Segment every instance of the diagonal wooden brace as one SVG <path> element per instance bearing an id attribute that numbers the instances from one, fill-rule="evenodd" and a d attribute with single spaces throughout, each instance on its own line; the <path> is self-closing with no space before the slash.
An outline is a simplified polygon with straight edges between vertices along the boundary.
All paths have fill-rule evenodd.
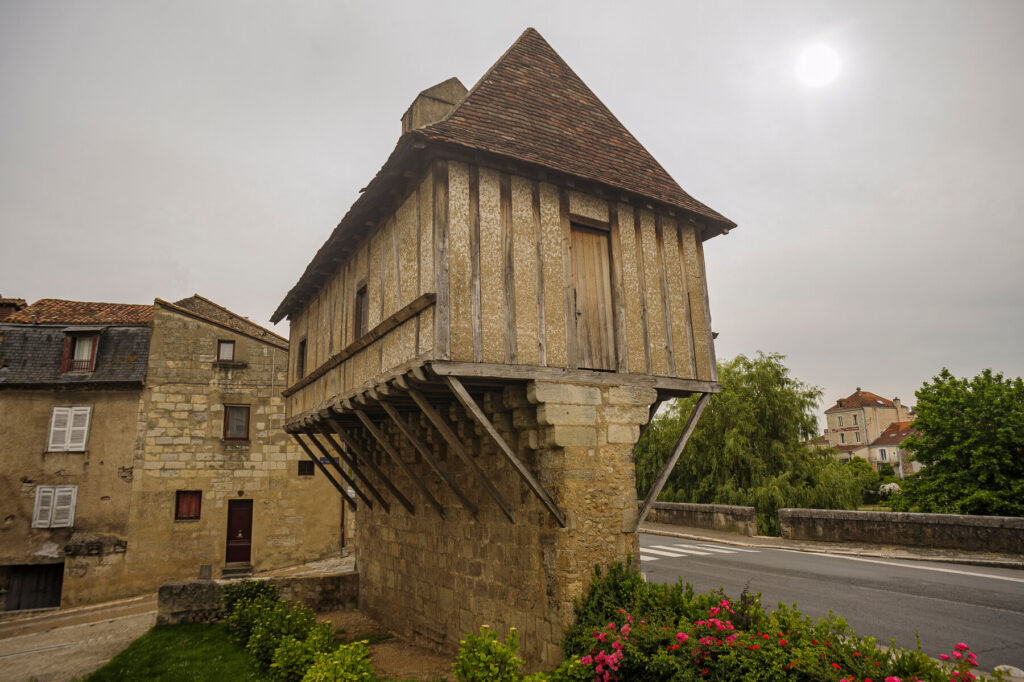
<path id="1" fill-rule="evenodd" d="M 325 467 L 302 440 L 297 433 L 292 433 L 294 438 L 307 455 L 321 471 L 324 475 L 338 491 L 354 511 L 357 508 L 355 500 L 349 496 L 347 492 L 343 488 L 331 475 Z"/>
<path id="2" fill-rule="evenodd" d="M 410 386 L 405 389 L 420 409 L 424 413 L 458 457 L 473 471 L 486 491 L 499 506 L 510 522 L 515 523 L 515 515 L 511 506 L 496 488 L 465 448 L 457 436 L 437 411 L 419 391 Z"/>
<path id="3" fill-rule="evenodd" d="M 306 434 L 309 439 L 333 467 L 364 503 L 367 507 L 372 509 L 373 503 L 361 490 L 354 480 L 347 474 L 314 434 Z"/>
<path id="4" fill-rule="evenodd" d="M 695 427 L 710 399 L 713 394 L 705 393 L 701 396 L 688 419 L 671 455 L 659 472 L 649 492 L 640 509 L 637 520 L 637 529 L 641 525 L 649 512 L 652 505 L 662 490 L 695 428 Z"/>
<path id="5" fill-rule="evenodd" d="M 441 477 L 447 484 L 466 509 L 469 510 L 474 519 L 478 519 L 478 507 L 470 501 L 456 483 L 445 471 L 441 469 L 439 464 L 430 448 L 423 444 L 410 427 L 393 406 L 378 396 L 378 403 L 385 411 L 404 436 L 416 449 L 437 475 Z"/>
<path id="6" fill-rule="evenodd" d="M 453 376 L 444 376 L 444 380 L 454 395 L 470 414 L 487 433 L 527 485 L 557 521 L 560 527 L 564 528 L 566 524 L 564 515 L 543 487 L 513 451 L 466 389 L 459 379 Z"/>
<path id="7" fill-rule="evenodd" d="M 324 436 L 326 440 L 348 466 L 355 476 L 359 478 L 368 491 L 375 497 L 385 511 L 390 514 L 390 505 L 373 485 L 362 471 L 362 469 L 355 460 L 344 448 L 341 444 L 334 439 L 334 433 L 329 425 L 318 421 L 317 426 Z"/>
<path id="8" fill-rule="evenodd" d="M 443 519 L 444 511 L 443 507 L 428 490 L 420 477 L 416 476 L 407 463 L 401 459 L 399 454 L 362 409 L 355 409 L 355 413 L 364 426 L 378 442 L 390 458 L 394 460 L 421 492 L 430 504 Z"/>
<path id="9" fill-rule="evenodd" d="M 381 480 L 388 489 L 402 505 L 411 515 L 415 515 L 415 508 L 412 504 L 380 469 L 355 441 L 341 426 L 335 418 L 329 418 L 329 420 L 336 430 L 336 432 L 348 449 L 352 451 L 361 462 L 365 463 L 368 468 Z"/>

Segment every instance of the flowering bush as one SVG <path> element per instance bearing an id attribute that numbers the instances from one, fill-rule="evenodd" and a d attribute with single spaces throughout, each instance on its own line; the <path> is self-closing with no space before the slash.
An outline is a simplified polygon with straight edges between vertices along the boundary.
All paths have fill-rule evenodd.
<path id="1" fill-rule="evenodd" d="M 368 642 L 364 640 L 342 645 L 329 652 L 317 654 L 313 665 L 305 674 L 301 682 L 371 682 L 376 679 L 369 657 L 369 647 Z"/>
<path id="2" fill-rule="evenodd" d="M 275 651 L 287 636 L 299 640 L 305 640 L 316 624 L 315 615 L 309 608 L 300 603 L 276 601 L 267 609 L 260 612 L 253 626 L 246 648 L 261 666 L 269 667 L 273 659 Z"/>
<path id="3" fill-rule="evenodd" d="M 277 602 L 276 598 L 272 598 L 265 595 L 258 595 L 233 601 L 229 614 L 225 619 L 225 624 L 229 639 L 243 647 L 247 644 L 257 621 L 265 617 Z"/>
<path id="4" fill-rule="evenodd" d="M 234 612 L 236 605 L 241 602 L 263 599 L 275 602 L 278 598 L 276 585 L 270 581 L 242 580 L 226 584 L 223 589 L 223 601 L 225 613 L 230 616 Z"/>
<path id="5" fill-rule="evenodd" d="M 519 670 L 524 661 L 518 657 L 518 634 L 516 629 L 512 628 L 505 644 L 499 641 L 496 634 L 486 626 L 481 626 L 479 635 L 470 634 L 460 641 L 460 648 L 452 667 L 456 678 L 460 682 L 501 682 L 521 680 L 522 676 Z"/>
<path id="6" fill-rule="evenodd" d="M 901 489 L 898 483 L 891 482 L 881 485 L 878 492 L 882 497 L 887 498 L 899 493 Z"/>
<path id="7" fill-rule="evenodd" d="M 270 670 L 274 678 L 286 682 L 299 682 L 313 665 L 317 654 L 332 652 L 338 645 L 331 622 L 315 624 L 304 639 L 289 635 L 283 637 L 274 652 Z"/>

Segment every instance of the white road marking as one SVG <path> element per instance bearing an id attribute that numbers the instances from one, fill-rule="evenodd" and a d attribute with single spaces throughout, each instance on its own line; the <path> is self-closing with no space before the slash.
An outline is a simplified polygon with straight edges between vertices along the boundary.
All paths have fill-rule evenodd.
<path id="1" fill-rule="evenodd" d="M 863 562 L 902 567 L 976 577 L 980 577 L 1020 583 L 1024 583 L 1024 578 L 1018 578 L 967 571 L 953 569 L 902 563 L 879 559 L 875 559 L 839 554 L 831 554 L 815 552 L 803 552 L 796 550 L 778 548 L 782 551 L 798 553 L 833 558 L 837 558 Z"/>
<path id="2" fill-rule="evenodd" d="M 701 551 L 705 548 L 699 548 L 683 545 L 672 546 L 654 545 L 652 547 L 672 552 L 677 552 L 685 554 L 689 554 L 702 555 L 706 556 L 712 553 L 709 551 Z"/>
<path id="3" fill-rule="evenodd" d="M 682 544 L 675 544 L 674 547 L 681 548 L 689 548 L 701 550 L 708 552 L 730 554 L 736 551 L 732 549 L 725 549 L 712 547 L 704 545 Z"/>
<path id="4" fill-rule="evenodd" d="M 655 554 L 661 556 L 665 556 L 677 558 L 692 555 L 702 555 L 706 556 L 710 554 L 708 553 L 691 550 L 681 550 L 666 547 L 659 549 L 645 548 L 641 548 L 641 553 L 646 552 Z"/>
<path id="5" fill-rule="evenodd" d="M 742 548 L 737 546 L 728 545 L 728 551 L 737 552 L 756 553 L 760 551 L 759 549 Z M 706 545 L 702 544 L 690 545 L 704 549 L 709 549 L 710 547 Z"/>

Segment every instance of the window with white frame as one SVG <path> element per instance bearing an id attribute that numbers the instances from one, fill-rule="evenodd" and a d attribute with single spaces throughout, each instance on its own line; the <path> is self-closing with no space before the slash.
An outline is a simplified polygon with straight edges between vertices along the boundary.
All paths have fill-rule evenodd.
<path id="1" fill-rule="evenodd" d="M 72 406 L 68 407 L 54 407 L 52 412 L 47 451 L 54 452 L 66 451 L 71 452 L 85 452 L 91 417 L 91 406 Z"/>
<path id="2" fill-rule="evenodd" d="M 854 425 L 858 425 L 859 423 L 858 419 L 859 415 L 855 414 L 853 416 L 853 423 Z"/>
<path id="3" fill-rule="evenodd" d="M 843 416 L 838 416 L 838 426 L 841 427 L 843 426 Z"/>
<path id="4" fill-rule="evenodd" d="M 859 431 L 855 433 L 855 439 L 857 443 L 860 443 L 861 441 L 861 435 Z"/>
<path id="5" fill-rule="evenodd" d="M 218 342 L 217 361 L 231 363 L 235 361 L 235 342 L 231 340 L 219 340 Z"/>
<path id="6" fill-rule="evenodd" d="M 37 528 L 50 528 L 73 527 L 74 522 L 77 492 L 77 486 L 49 486 L 39 485 L 36 489 L 36 494 L 33 514 L 32 527 Z"/>
<path id="7" fill-rule="evenodd" d="M 880 448 L 878 457 L 879 461 L 886 461 L 887 459 L 887 452 L 885 448 Z"/>

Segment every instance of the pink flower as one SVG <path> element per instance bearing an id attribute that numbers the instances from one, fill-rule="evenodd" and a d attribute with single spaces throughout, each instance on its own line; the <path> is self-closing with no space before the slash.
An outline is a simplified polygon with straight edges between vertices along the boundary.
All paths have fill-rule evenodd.
<path id="1" fill-rule="evenodd" d="M 834 662 L 830 665 L 834 668 L 838 670 L 841 669 L 841 665 L 837 663 Z"/>
<path id="2" fill-rule="evenodd" d="M 961 642 L 955 645 L 955 649 L 962 651 L 969 649 L 969 648 L 965 643 Z"/>
<path id="3" fill-rule="evenodd" d="M 620 630 L 620 633 L 625 636 L 628 636 L 631 631 L 630 625 L 626 624 L 625 626 L 624 624 Z"/>
<path id="4" fill-rule="evenodd" d="M 902 679 L 898 677 L 892 676 L 888 676 L 885 680 L 885 682 L 902 682 Z"/>
<path id="5" fill-rule="evenodd" d="M 958 651 L 953 651 L 952 654 L 956 659 L 960 659 L 962 658 L 962 654 Z"/>
<path id="6" fill-rule="evenodd" d="M 946 654 L 941 654 L 940 657 L 941 659 L 946 660 L 950 660 L 950 656 Z"/>

